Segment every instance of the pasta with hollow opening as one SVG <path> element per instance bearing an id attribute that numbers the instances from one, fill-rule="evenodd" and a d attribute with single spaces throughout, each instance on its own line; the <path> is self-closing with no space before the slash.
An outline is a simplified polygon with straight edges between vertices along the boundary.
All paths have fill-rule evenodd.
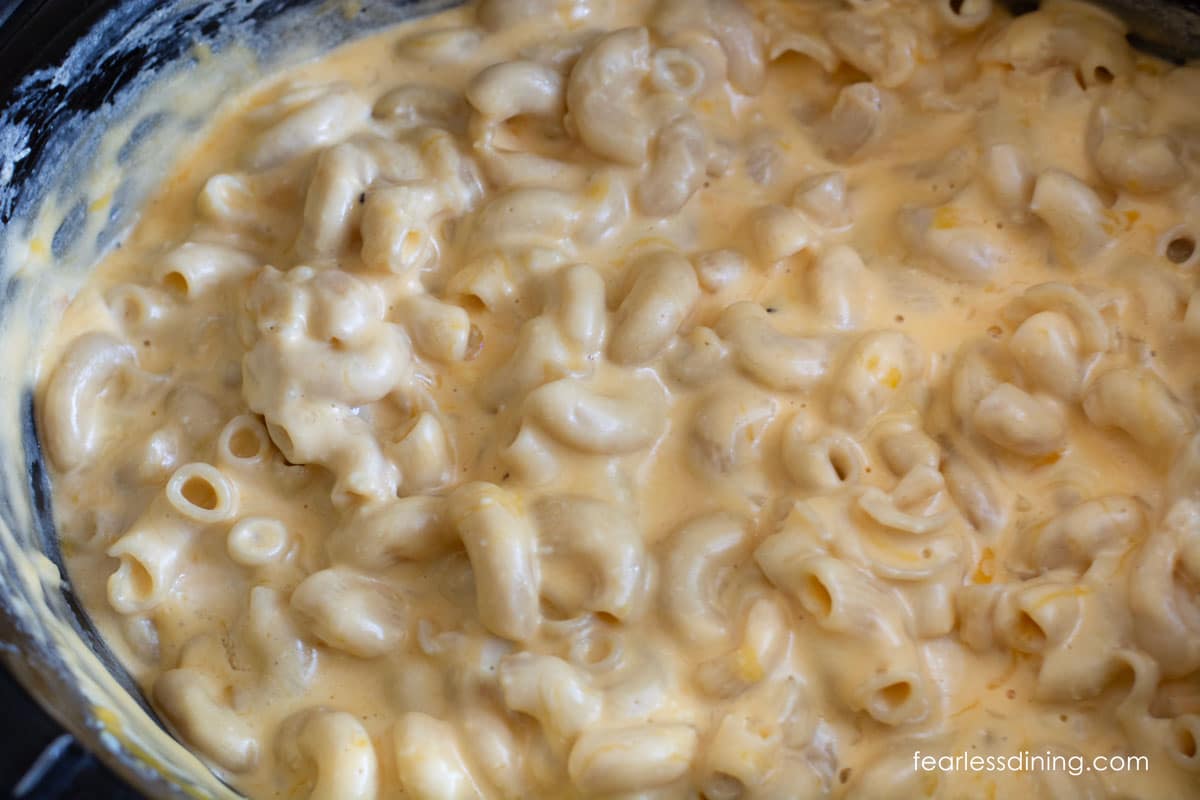
<path id="1" fill-rule="evenodd" d="M 22 308 L 46 324 L 44 357 L 30 371 L 39 445 L 25 453 L 39 513 L 56 524 L 72 593 L 167 727 L 229 786 L 247 797 L 703 800 L 1197 797 L 1200 653 L 1200 348 L 1200 122 L 1196 65 L 1168 64 L 1130 45 L 1120 20 L 1081 0 L 1049 0 L 1019 16 L 992 0 L 470 0 L 313 57 L 287 46 L 288 65 L 233 78 L 260 81 L 201 120 L 129 231 L 106 229 L 92 244 L 120 240 L 93 272 L 40 276 L 53 225 L 11 225 L 18 314 L 3 325 L 22 344 Z M 1130 770 L 929 770 L 909 757 L 920 755 L 1122 757 Z M 158 164 L 153 136 L 129 159 L 126 125 L 93 158 L 103 180 Z M 309 15 L 330 42 L 395 14 L 333 7 Z M 102 186 L 81 205 L 49 203 L 43 214 L 105 204 Z M 178 91 L 190 120 L 203 99 Z M 196 74 L 229 61 L 217 51 Z M 44 454 L 53 494 L 40 490 Z"/>

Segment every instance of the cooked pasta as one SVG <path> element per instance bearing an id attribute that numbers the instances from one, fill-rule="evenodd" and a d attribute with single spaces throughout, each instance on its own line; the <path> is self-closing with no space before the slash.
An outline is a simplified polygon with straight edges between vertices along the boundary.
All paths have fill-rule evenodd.
<path id="1" fill-rule="evenodd" d="M 467 800 L 604 797 L 711 800 L 1027 797 L 1200 798 L 1200 283 L 1197 73 L 1132 51 L 1119 21 L 1089 4 L 1057 0 L 1015 19 L 992 0 L 479 0 L 300 64 L 231 100 L 66 313 L 42 369 L 37 408 L 71 580 L 84 604 L 170 729 L 234 786 L 255 798 Z M 1148 772 L 923 772 L 908 754 L 1147 755 Z"/>

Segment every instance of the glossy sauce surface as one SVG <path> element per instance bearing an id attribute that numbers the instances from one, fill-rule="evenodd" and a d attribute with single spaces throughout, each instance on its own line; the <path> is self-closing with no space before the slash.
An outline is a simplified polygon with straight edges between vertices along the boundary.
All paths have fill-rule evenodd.
<path id="1" fill-rule="evenodd" d="M 102 630 L 178 734 L 250 797 L 1124 797 L 1200 797 L 1200 445 L 1194 435 L 1200 357 L 1196 185 L 1200 74 L 1131 52 L 1117 23 L 1086 5 L 1059 4 L 1015 20 L 980 3 L 612 2 L 473 4 L 349 45 L 230 101 L 70 307 L 42 371 L 41 423 L 57 471 L 54 502 L 73 583 Z M 918 771 L 913 754 L 1148 756 L 1148 772 Z"/>

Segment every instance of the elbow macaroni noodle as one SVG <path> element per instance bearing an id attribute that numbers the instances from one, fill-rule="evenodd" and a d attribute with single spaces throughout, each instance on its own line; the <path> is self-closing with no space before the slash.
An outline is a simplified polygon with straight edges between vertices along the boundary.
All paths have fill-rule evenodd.
<path id="1" fill-rule="evenodd" d="M 69 309 L 42 371 L 38 408 L 63 544 L 75 589 L 168 726 L 225 778 L 252 796 L 328 800 L 636 797 L 723 800 L 919 797 L 1200 797 L 1200 365 L 1199 72 L 1132 52 L 1117 21 L 1086 3 L 1056 0 L 1014 19 L 989 0 L 482 0 L 346 47 L 237 97 Z M 907 755 L 914 753 L 1148 755 L 1149 774 L 919 773 Z"/>

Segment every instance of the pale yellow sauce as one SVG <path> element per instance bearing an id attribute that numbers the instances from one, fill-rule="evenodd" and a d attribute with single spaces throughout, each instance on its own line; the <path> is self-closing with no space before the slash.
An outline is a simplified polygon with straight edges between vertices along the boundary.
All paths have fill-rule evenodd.
<path id="1" fill-rule="evenodd" d="M 1200 74 L 1128 51 L 1116 22 L 1070 4 L 1013 23 L 998 10 L 971 31 L 948 24 L 933 3 L 870 3 L 847 22 L 834 4 L 747 0 L 766 83 L 735 88 L 736 63 L 715 29 L 741 18 L 716 0 L 678 31 L 650 3 L 578 1 L 493 32 L 479 31 L 471 6 L 351 44 L 230 101 L 65 312 L 54 354 L 85 333 L 106 330 L 135 349 L 137 359 L 94 388 L 97 441 L 55 479 L 56 513 L 72 582 L 102 631 L 173 727 L 227 780 L 251 797 L 352 796 L 330 788 L 330 751 L 308 748 L 320 713 L 344 711 L 362 727 L 340 745 L 373 768 L 356 776 L 359 797 L 440 797 L 397 760 L 398 722 L 417 712 L 449 722 L 470 797 L 545 797 L 1200 797 L 1196 733 L 1200 728 L 1200 544 L 1194 439 L 1200 352 L 1200 298 L 1194 265 Z M 653 164 L 622 165 L 581 142 L 569 84 L 576 60 L 602 32 L 650 24 L 650 50 L 691 53 L 707 72 L 695 97 L 665 101 L 642 74 L 630 89 L 651 127 L 689 114 L 703 132 L 702 175 L 679 211 L 646 215 L 637 188 Z M 362 508 L 386 506 L 390 494 L 448 496 L 472 481 L 492 482 L 506 512 L 535 532 L 532 559 L 543 590 L 532 634 L 506 635 L 479 604 L 472 564 L 501 538 L 466 553 L 455 541 L 423 557 L 348 564 L 345 545 L 366 529 Z M 488 149 L 483 113 L 462 104 L 441 139 L 386 119 L 380 99 L 401 85 L 436 86 L 460 96 L 485 67 L 519 57 L 542 62 L 568 85 L 566 108 L 514 117 L 494 133 L 503 154 Z M 538 504 L 568 494 L 604 500 L 634 522 L 641 584 L 628 614 L 588 607 L 597 565 L 559 553 Z M 312 388 L 327 362 L 336 381 L 351 380 L 346 362 L 374 333 L 334 336 L 319 304 L 291 311 L 266 267 L 353 275 L 333 288 L 383 312 L 368 325 L 395 335 L 393 383 L 364 402 Z M 449 146 L 461 160 L 456 198 L 433 212 L 436 255 L 399 276 L 368 256 L 359 216 L 388 186 L 436 183 L 433 149 Z M 530 411 L 532 391 L 568 375 L 612 396 L 636 390 L 634 405 L 654 419 L 649 443 L 585 454 Z M 611 356 L 635 269 L 665 252 L 683 254 L 700 277 L 677 333 L 638 364 Z M 607 288 L 601 343 L 548 355 L 541 374 L 514 387 L 520 329 L 536 316 L 556 327 L 555 276 L 573 264 L 591 264 Z M 719 511 L 743 521 L 745 540 L 699 580 L 721 632 L 712 642 L 690 641 L 669 609 L 669 562 L 687 523 Z M 320 166 L 339 140 L 396 139 L 426 162 L 423 177 L 397 177 L 375 164 L 332 249 L 318 242 Z M 499 677 L 521 650 L 561 658 L 596 703 L 581 732 L 514 707 Z M 695 732 L 676 768 L 661 762 L 612 788 L 577 765 L 583 737 L 653 723 Z M 838 560 L 870 588 L 868 614 L 839 632 L 818 619 L 823 589 L 791 582 L 759 546 L 774 535 Z M 827 350 L 825 374 L 798 387 L 754 370 L 755 347 L 722 312 L 742 299 L 761 306 L 756 324 Z M 912 754 L 1147 756 L 1139 771 L 917 771 Z M 907 533 L 867 518 L 860 497 L 890 497 L 905 472 L 887 439 L 903 429 L 932 448 L 930 492 L 894 503 L 911 516 L 940 519 L 927 533 Z M 333 92 L 376 110 L 315 146 L 263 157 L 271 126 Z M 192 522 L 165 508 L 165 487 L 177 468 L 211 462 L 237 487 L 234 508 L 219 522 Z M 124 536 L 178 549 L 153 599 L 121 615 L 110 600 Z M 257 468 L 221 464 L 216 439 L 228 420 L 259 411 L 278 446 L 294 452 L 302 424 L 327 450 L 288 463 L 274 445 Z M 466 346 L 440 362 L 406 321 L 406 298 L 426 295 L 467 310 Z M 208 288 L 186 291 L 166 265 L 185 241 L 219 243 L 223 258 L 250 262 Z M 1093 189 L 1099 234 L 1062 222 L 1040 197 L 1047 170 L 1062 170 Z M 291 594 L 311 574 L 336 567 L 369 588 L 368 607 L 335 603 L 332 620 Z M 842 87 L 872 79 L 882 88 L 879 131 L 859 149 L 847 145 L 868 123 L 837 127 L 835 105 Z M 863 455 L 845 485 L 820 484 L 799 466 L 815 441 L 836 433 Z M 282 522 L 287 544 L 252 567 L 231 557 L 229 530 L 249 516 Z M 507 220 L 486 240 L 483 221 L 532 185 L 561 192 L 548 208 L 576 203 L 571 221 L 546 210 L 532 227 Z M 397 449 L 423 410 L 438 420 L 450 458 L 423 478 Z M 1084 523 L 1060 523 L 1066 545 L 1038 550 L 1035 544 L 1081 504 L 1103 498 L 1133 522 L 1101 542 Z M 826 221 L 795 192 L 814 176 L 837 173 L 846 185 L 845 220 Z M 297 324 L 307 353 L 271 380 L 270 315 Z M 785 615 L 777 644 L 758 651 L 740 633 L 756 597 Z M 730 769 L 717 730 L 737 714 L 751 719 L 762 740 Z M 878 697 L 898 718 L 856 703 L 856 687 L 901 662 L 910 676 Z M 1170 620 L 1142 618 L 1137 594 L 1160 550 L 1168 562 L 1157 585 Z M 113 291 L 147 286 L 164 315 L 146 322 L 123 317 Z M 865 266 L 840 294 L 819 263 L 849 244 Z M 554 463 L 541 475 L 509 452 L 517 430 L 535 431 Z M 223 218 L 197 199 L 217 174 L 246 189 Z M 550 176 L 504 178 L 519 152 L 536 152 L 561 168 Z M 696 667 L 728 652 L 733 688 L 708 691 Z M 43 438 L 62 428 L 49 362 L 41 385 Z M 256 634 L 249 610 L 252 589 L 268 586 L 279 616 Z M 762 220 L 772 213 L 793 221 L 790 243 L 773 257 Z M 987 384 L 962 413 L 953 388 L 977 362 Z M 490 265 L 509 280 L 507 296 L 489 295 L 465 276 Z M 1126 367 L 1149 379 L 1100 398 L 1103 376 Z M 831 63 L 783 50 L 793 33 L 807 33 Z M 125 555 L 126 586 L 148 595 L 155 578 Z M 163 687 L 183 675 L 203 687 L 200 706 Z M 888 574 L 946 555 L 925 582 Z M 347 621 L 373 627 L 364 648 L 332 628 Z M 869 384 L 862 410 L 844 411 L 849 380 Z M 856 55 L 846 28 L 887 33 Z M 1113 154 L 1151 162 L 1149 178 L 1114 165 Z M 980 609 L 985 585 L 1017 599 Z M 1014 151 L 1024 166 L 1009 172 L 988 166 Z M 1087 321 L 1102 321 L 1103 345 L 1087 345 Z M 875 331 L 898 332 L 875 351 L 861 350 Z M 608 641 L 623 649 L 624 666 L 608 671 Z M 628 208 L 605 220 L 612 196 L 628 198 Z M 722 258 L 735 266 L 722 284 L 711 265 Z M 1050 435 L 1013 403 L 1049 418 Z M 1044 310 L 1050 333 L 1022 323 Z M 1047 303 L 1026 290 L 1054 281 Z M 982 506 L 963 472 L 986 487 Z M 661 134 L 645 158 L 664 158 Z M 705 348 L 725 354 L 701 369 Z"/>

